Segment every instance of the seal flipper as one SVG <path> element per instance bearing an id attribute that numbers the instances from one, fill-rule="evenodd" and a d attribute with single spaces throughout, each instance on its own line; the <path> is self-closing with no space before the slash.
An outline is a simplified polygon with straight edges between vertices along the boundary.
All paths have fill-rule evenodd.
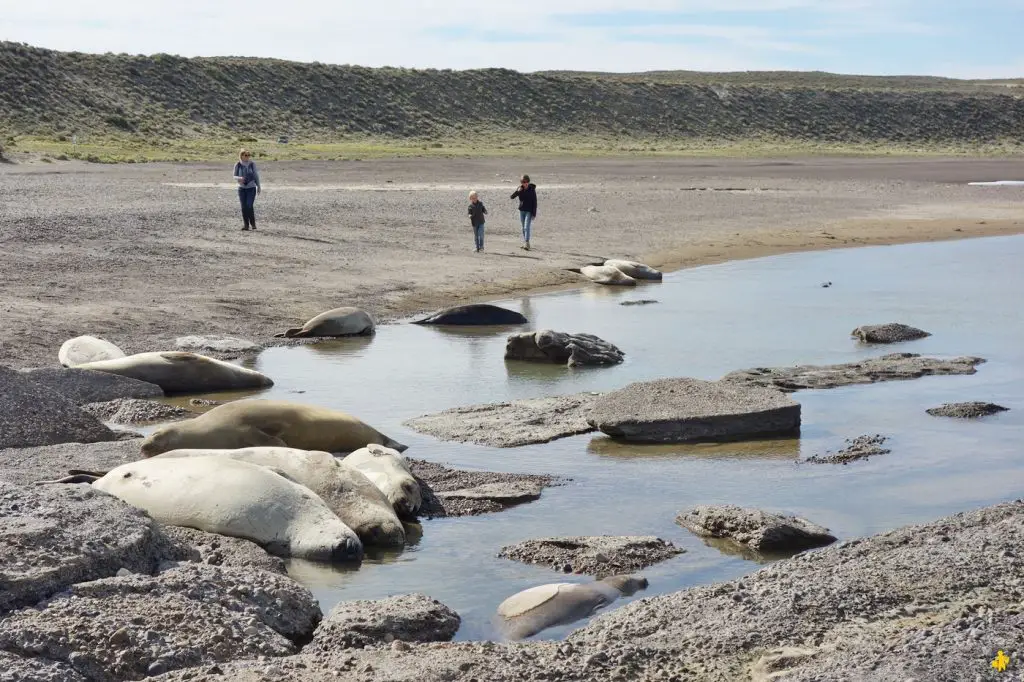
<path id="1" fill-rule="evenodd" d="M 82 484 L 80 483 L 90 484 L 102 477 L 84 473 L 77 473 L 79 474 L 70 475 L 58 480 L 36 481 L 34 485 L 65 484 Z"/>
<path id="2" fill-rule="evenodd" d="M 292 338 L 306 336 L 302 333 L 304 329 L 300 327 L 298 328 L 290 328 L 285 331 L 286 332 L 274 334 L 275 338 Z"/>

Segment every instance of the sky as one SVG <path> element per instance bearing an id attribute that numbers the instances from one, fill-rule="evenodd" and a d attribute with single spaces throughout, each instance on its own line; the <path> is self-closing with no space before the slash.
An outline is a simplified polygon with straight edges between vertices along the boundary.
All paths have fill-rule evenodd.
<path id="1" fill-rule="evenodd" d="M 141 0 L 0 0 L 0 39 L 60 50 L 141 54 L 167 53 L 188 56 L 246 56 L 369 66 L 458 69 L 500 67 L 526 72 L 557 69 L 626 72 L 679 69 L 707 71 L 774 70 L 817 70 L 850 74 L 947 76 L 961 78 L 1024 78 L 1024 0 L 563 0 L 171 0 L 164 2 Z"/>

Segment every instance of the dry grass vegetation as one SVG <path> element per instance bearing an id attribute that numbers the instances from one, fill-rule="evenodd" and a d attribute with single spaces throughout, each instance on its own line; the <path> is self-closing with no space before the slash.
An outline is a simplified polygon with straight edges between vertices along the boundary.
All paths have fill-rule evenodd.
<path id="1" fill-rule="evenodd" d="M 540 154 L 642 154 L 901 153 L 1018 153 L 1024 124 L 1024 81 L 962 81 L 942 78 L 841 76 L 821 73 L 763 72 L 726 73 L 656 72 L 642 74 L 554 73 L 525 74 L 499 69 L 473 71 L 382 69 L 242 58 L 65 54 L 14 43 L 0 43 L 0 144 L 7 148 L 98 161 L 195 160 L 228 156 L 243 142 L 265 158 L 367 158 L 384 155 Z"/>

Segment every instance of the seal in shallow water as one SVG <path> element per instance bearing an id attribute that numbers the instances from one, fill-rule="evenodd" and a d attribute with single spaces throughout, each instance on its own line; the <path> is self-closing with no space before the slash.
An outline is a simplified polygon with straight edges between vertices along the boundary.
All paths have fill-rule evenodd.
<path id="1" fill-rule="evenodd" d="M 274 400 L 246 399 L 220 405 L 195 418 L 162 427 L 146 438 L 141 447 L 142 455 L 149 457 L 171 450 L 189 448 L 235 449 L 258 446 L 290 447 L 305 450 L 318 450 L 332 453 L 353 451 L 372 443 L 383 445 L 402 452 L 406 446 L 384 435 L 355 417 L 343 412 L 318 406 Z"/>
<path id="2" fill-rule="evenodd" d="M 660 281 L 663 277 L 661 272 L 645 264 L 634 261 L 615 259 L 610 259 L 605 261 L 604 265 L 617 269 L 624 274 L 635 279 L 652 280 Z"/>
<path id="3" fill-rule="evenodd" d="M 336 337 L 374 334 L 375 326 L 373 319 L 367 312 L 355 307 L 340 307 L 322 313 L 307 321 L 302 327 L 289 329 L 282 333 L 275 334 L 275 337 L 299 338 L 306 337 Z"/>
<path id="4" fill-rule="evenodd" d="M 499 627 L 508 639 L 523 639 L 553 626 L 566 624 L 585 618 L 611 603 L 621 596 L 628 596 L 649 586 L 647 580 L 641 576 L 615 575 L 590 583 L 558 583 L 543 585 L 527 589 L 508 598 L 498 606 Z"/>
<path id="5" fill-rule="evenodd" d="M 141 353 L 120 358 L 81 364 L 77 368 L 104 372 L 132 378 L 158 385 L 168 394 L 195 393 L 266 388 L 273 385 L 273 381 L 261 373 L 230 363 L 190 352 L 169 351 Z"/>
<path id="6" fill-rule="evenodd" d="M 471 304 L 448 308 L 423 319 L 415 321 L 414 324 L 429 325 L 453 325 L 474 326 L 497 325 L 515 325 L 528 323 L 527 318 L 520 313 L 490 304 Z"/>
<path id="7" fill-rule="evenodd" d="M 422 505 L 422 492 L 418 483 L 412 474 L 407 459 L 393 448 L 372 444 L 354 451 L 341 461 L 344 465 L 362 472 L 389 500 L 398 514 L 405 517 L 414 517 Z"/>

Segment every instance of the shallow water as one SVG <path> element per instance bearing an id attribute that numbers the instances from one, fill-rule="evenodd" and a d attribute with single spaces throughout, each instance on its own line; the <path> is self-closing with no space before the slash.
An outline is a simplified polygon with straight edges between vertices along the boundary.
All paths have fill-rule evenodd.
<path id="1" fill-rule="evenodd" d="M 506 328 L 455 332 L 408 324 L 381 326 L 375 337 L 264 351 L 252 364 L 277 382 L 260 396 L 308 402 L 349 411 L 410 446 L 407 455 L 472 469 L 559 474 L 574 479 L 566 485 L 547 489 L 539 501 L 481 517 L 424 521 L 421 537 L 403 551 L 371 555 L 358 569 L 331 569 L 294 560 L 291 573 L 313 590 L 326 613 L 337 601 L 421 592 L 441 600 L 464 617 L 457 639 L 494 637 L 490 620 L 498 603 L 516 591 L 547 582 L 590 580 L 495 557 L 503 544 L 552 535 L 655 534 L 687 550 L 684 554 L 643 571 L 651 586 L 633 599 L 729 578 L 757 569 L 757 564 L 708 546 L 674 523 L 677 512 L 700 503 L 731 503 L 796 513 L 828 527 L 843 540 L 1021 496 L 1024 486 L 1021 446 L 1024 429 L 1024 320 L 1019 311 L 1024 289 L 1024 237 L 1000 238 L 795 254 L 689 269 L 632 290 L 589 285 L 580 290 L 519 298 L 499 303 L 525 313 L 532 327 L 593 333 L 622 347 L 627 359 L 620 367 L 582 369 L 503 362 Z M 502 449 L 441 442 L 401 427 L 402 420 L 454 406 L 617 387 L 635 380 L 675 376 L 715 379 L 731 370 L 759 366 L 846 362 L 899 350 L 942 356 L 978 355 L 988 359 L 974 376 L 937 377 L 793 394 L 803 408 L 801 437 L 755 443 L 684 446 L 622 446 L 592 433 L 536 446 Z M 800 463 L 801 459 L 841 447 L 844 439 L 867 433 L 887 435 L 892 453 L 845 466 Z M 848 337 L 854 326 L 899 320 L 934 333 L 926 339 L 887 347 L 866 347 Z M 1011 411 L 972 422 L 931 417 L 924 410 L 946 401 L 985 400 L 1011 407 Z M 539 638 L 561 637 L 579 624 L 547 630 Z M 620 307 L 622 300 L 657 298 L 658 304 Z"/>

